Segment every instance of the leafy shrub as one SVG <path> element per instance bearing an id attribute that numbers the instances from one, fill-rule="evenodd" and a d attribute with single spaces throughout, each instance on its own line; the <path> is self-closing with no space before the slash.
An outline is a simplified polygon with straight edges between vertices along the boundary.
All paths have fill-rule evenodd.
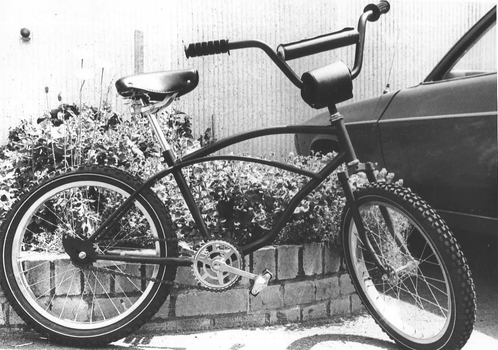
<path id="1" fill-rule="evenodd" d="M 153 135 L 147 121 L 138 116 L 125 117 L 117 115 L 109 107 L 99 108 L 61 104 L 58 109 L 49 112 L 35 124 L 24 122 L 9 132 L 8 143 L 0 148 L 0 221 L 22 191 L 57 173 L 76 168 L 84 163 L 116 166 L 144 179 L 163 168 L 160 147 L 153 141 Z M 273 223 L 292 197 L 305 183 L 306 178 L 280 169 L 250 162 L 215 161 L 198 164 L 184 170 L 207 225 L 215 237 L 234 240 L 241 244 L 261 236 L 271 228 Z M 335 176 L 331 177 L 305 199 L 295 211 L 286 227 L 277 238 L 277 243 L 337 242 L 339 220 L 344 202 L 341 188 L 337 182 Z M 178 229 L 178 238 L 195 243 L 197 228 L 173 179 L 169 176 L 156 184 L 154 189 L 167 206 Z M 160 115 L 158 119 L 165 134 L 172 144 L 176 153 L 188 152 L 212 141 L 206 133 L 197 140 L 193 137 L 190 117 L 182 112 L 176 111 Z M 305 157 L 290 155 L 282 161 L 313 171 L 319 171 L 333 155 Z M 366 182 L 365 178 L 357 176 L 354 181 L 361 183 Z M 381 177 L 390 179 L 385 171 L 380 173 Z"/>
<path id="2" fill-rule="evenodd" d="M 216 236 L 237 241 L 241 244 L 265 234 L 272 227 L 275 220 L 284 210 L 287 204 L 306 182 L 308 178 L 276 168 L 254 163 L 221 161 L 195 165 L 189 173 L 190 184 L 195 190 L 201 210 L 212 233 Z M 343 203 L 340 185 L 331 177 L 310 195 L 297 207 L 288 224 L 278 238 L 278 243 L 301 243 L 315 241 L 333 241 L 337 235 L 339 219 Z M 314 172 L 320 170 L 332 155 L 321 157 L 302 157 L 290 155 L 283 161 Z"/>

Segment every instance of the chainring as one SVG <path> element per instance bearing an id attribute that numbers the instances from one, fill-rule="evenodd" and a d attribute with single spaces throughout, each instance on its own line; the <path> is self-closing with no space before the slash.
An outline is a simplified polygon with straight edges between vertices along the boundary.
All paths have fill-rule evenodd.
<path id="1" fill-rule="evenodd" d="M 228 266 L 243 270 L 244 268 L 244 259 L 234 244 L 221 240 L 214 240 L 206 243 L 199 248 L 194 257 L 192 267 L 194 276 L 200 285 L 212 291 L 223 291 L 228 289 L 234 285 L 241 277 L 241 276 L 228 272 L 217 271 L 212 267 L 220 262 L 226 263 Z"/>

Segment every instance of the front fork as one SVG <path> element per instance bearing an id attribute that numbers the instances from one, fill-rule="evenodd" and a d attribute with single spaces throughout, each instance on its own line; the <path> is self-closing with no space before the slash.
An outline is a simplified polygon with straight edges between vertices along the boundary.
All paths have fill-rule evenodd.
<path id="1" fill-rule="evenodd" d="M 383 275 L 387 273 L 386 269 L 383 263 L 380 259 L 367 235 L 361 214 L 354 196 L 354 193 L 349 182 L 349 178 L 348 173 L 343 171 L 338 173 L 337 175 L 346 199 L 346 204 L 351 212 L 360 240 L 364 245 L 368 255 Z M 365 168 L 358 171 L 364 171 L 367 175 L 368 180 L 371 182 L 376 182 L 376 180 L 372 163 L 362 164 L 357 163 L 357 167 Z M 381 207 L 381 211 L 384 218 L 390 221 L 389 215 L 385 207 Z M 359 172 L 355 170 L 354 173 Z"/>
<path id="2" fill-rule="evenodd" d="M 375 168 L 372 163 L 361 164 L 356 156 L 353 146 L 343 120 L 343 118 L 337 110 L 335 106 L 329 107 L 331 125 L 337 130 L 337 135 L 340 147 L 346 154 L 347 171 L 338 172 L 337 176 L 343 190 L 347 205 L 351 211 L 354 222 L 357 229 L 360 240 L 364 243 L 368 254 L 372 259 L 383 275 L 387 273 L 386 269 L 367 236 L 365 227 L 353 191 L 349 182 L 349 176 L 361 172 L 365 173 L 369 182 L 377 182 L 376 177 L 374 172 Z M 387 208 L 381 207 L 380 209 L 382 214 L 391 234 L 395 234 Z"/>

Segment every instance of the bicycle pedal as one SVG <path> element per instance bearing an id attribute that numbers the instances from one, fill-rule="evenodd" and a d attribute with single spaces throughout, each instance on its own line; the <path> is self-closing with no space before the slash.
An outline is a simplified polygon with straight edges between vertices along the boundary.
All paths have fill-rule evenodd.
<path id="1" fill-rule="evenodd" d="M 257 296 L 263 289 L 267 287 L 269 282 L 273 277 L 273 273 L 272 273 L 267 269 L 266 268 L 263 272 L 254 279 L 252 287 L 249 293 L 253 296 Z"/>

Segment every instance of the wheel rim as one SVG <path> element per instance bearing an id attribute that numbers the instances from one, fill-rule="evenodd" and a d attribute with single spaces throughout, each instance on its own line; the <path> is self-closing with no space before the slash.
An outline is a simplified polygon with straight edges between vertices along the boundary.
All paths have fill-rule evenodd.
<path id="1" fill-rule="evenodd" d="M 129 196 L 128 192 L 116 185 L 93 180 L 73 182 L 57 187 L 45 193 L 28 208 L 16 230 L 13 240 L 11 258 L 13 273 L 20 295 L 14 294 L 26 312 L 32 314 L 34 309 L 33 319 L 43 318 L 63 327 L 81 330 L 99 329 L 120 323 L 127 324 L 127 320 L 133 313 L 140 312 L 151 301 L 158 288 L 154 282 L 145 283 L 139 278 L 124 277 L 119 273 L 126 273 L 136 276 L 158 277 L 161 269 L 157 266 L 149 266 L 111 261 L 99 262 L 80 266 L 74 263 L 64 249 L 62 235 L 67 234 L 88 236 L 105 220 L 112 211 Z M 118 224 L 119 229 L 97 244 L 95 249 L 101 252 L 128 250 L 137 250 L 137 246 L 129 242 L 139 238 L 139 234 L 146 232 L 151 241 L 140 248 L 139 253 L 147 255 L 161 255 L 161 249 L 167 249 L 157 241 L 158 233 L 153 219 L 142 203 L 137 200 L 126 216 Z M 98 268 L 99 271 L 87 269 L 90 265 Z M 20 299 L 24 299 L 30 307 L 26 308 Z M 37 232 L 33 232 L 32 227 L 37 227 Z"/>
<path id="2" fill-rule="evenodd" d="M 361 240 L 354 222 L 349 223 L 349 248 L 353 270 L 357 277 L 359 286 L 367 300 L 381 320 L 404 338 L 416 343 L 425 344 L 434 343 L 443 337 L 450 325 L 451 320 L 453 295 L 446 270 L 431 241 L 409 215 L 390 204 L 368 201 L 359 208 L 369 239 L 373 242 L 374 249 L 386 268 L 386 274 L 380 271 L 367 251 L 365 243 Z M 401 242 L 406 245 L 405 252 L 395 240 L 381 212 L 380 207 L 386 208 L 393 223 L 390 227 L 402 237 Z"/>

